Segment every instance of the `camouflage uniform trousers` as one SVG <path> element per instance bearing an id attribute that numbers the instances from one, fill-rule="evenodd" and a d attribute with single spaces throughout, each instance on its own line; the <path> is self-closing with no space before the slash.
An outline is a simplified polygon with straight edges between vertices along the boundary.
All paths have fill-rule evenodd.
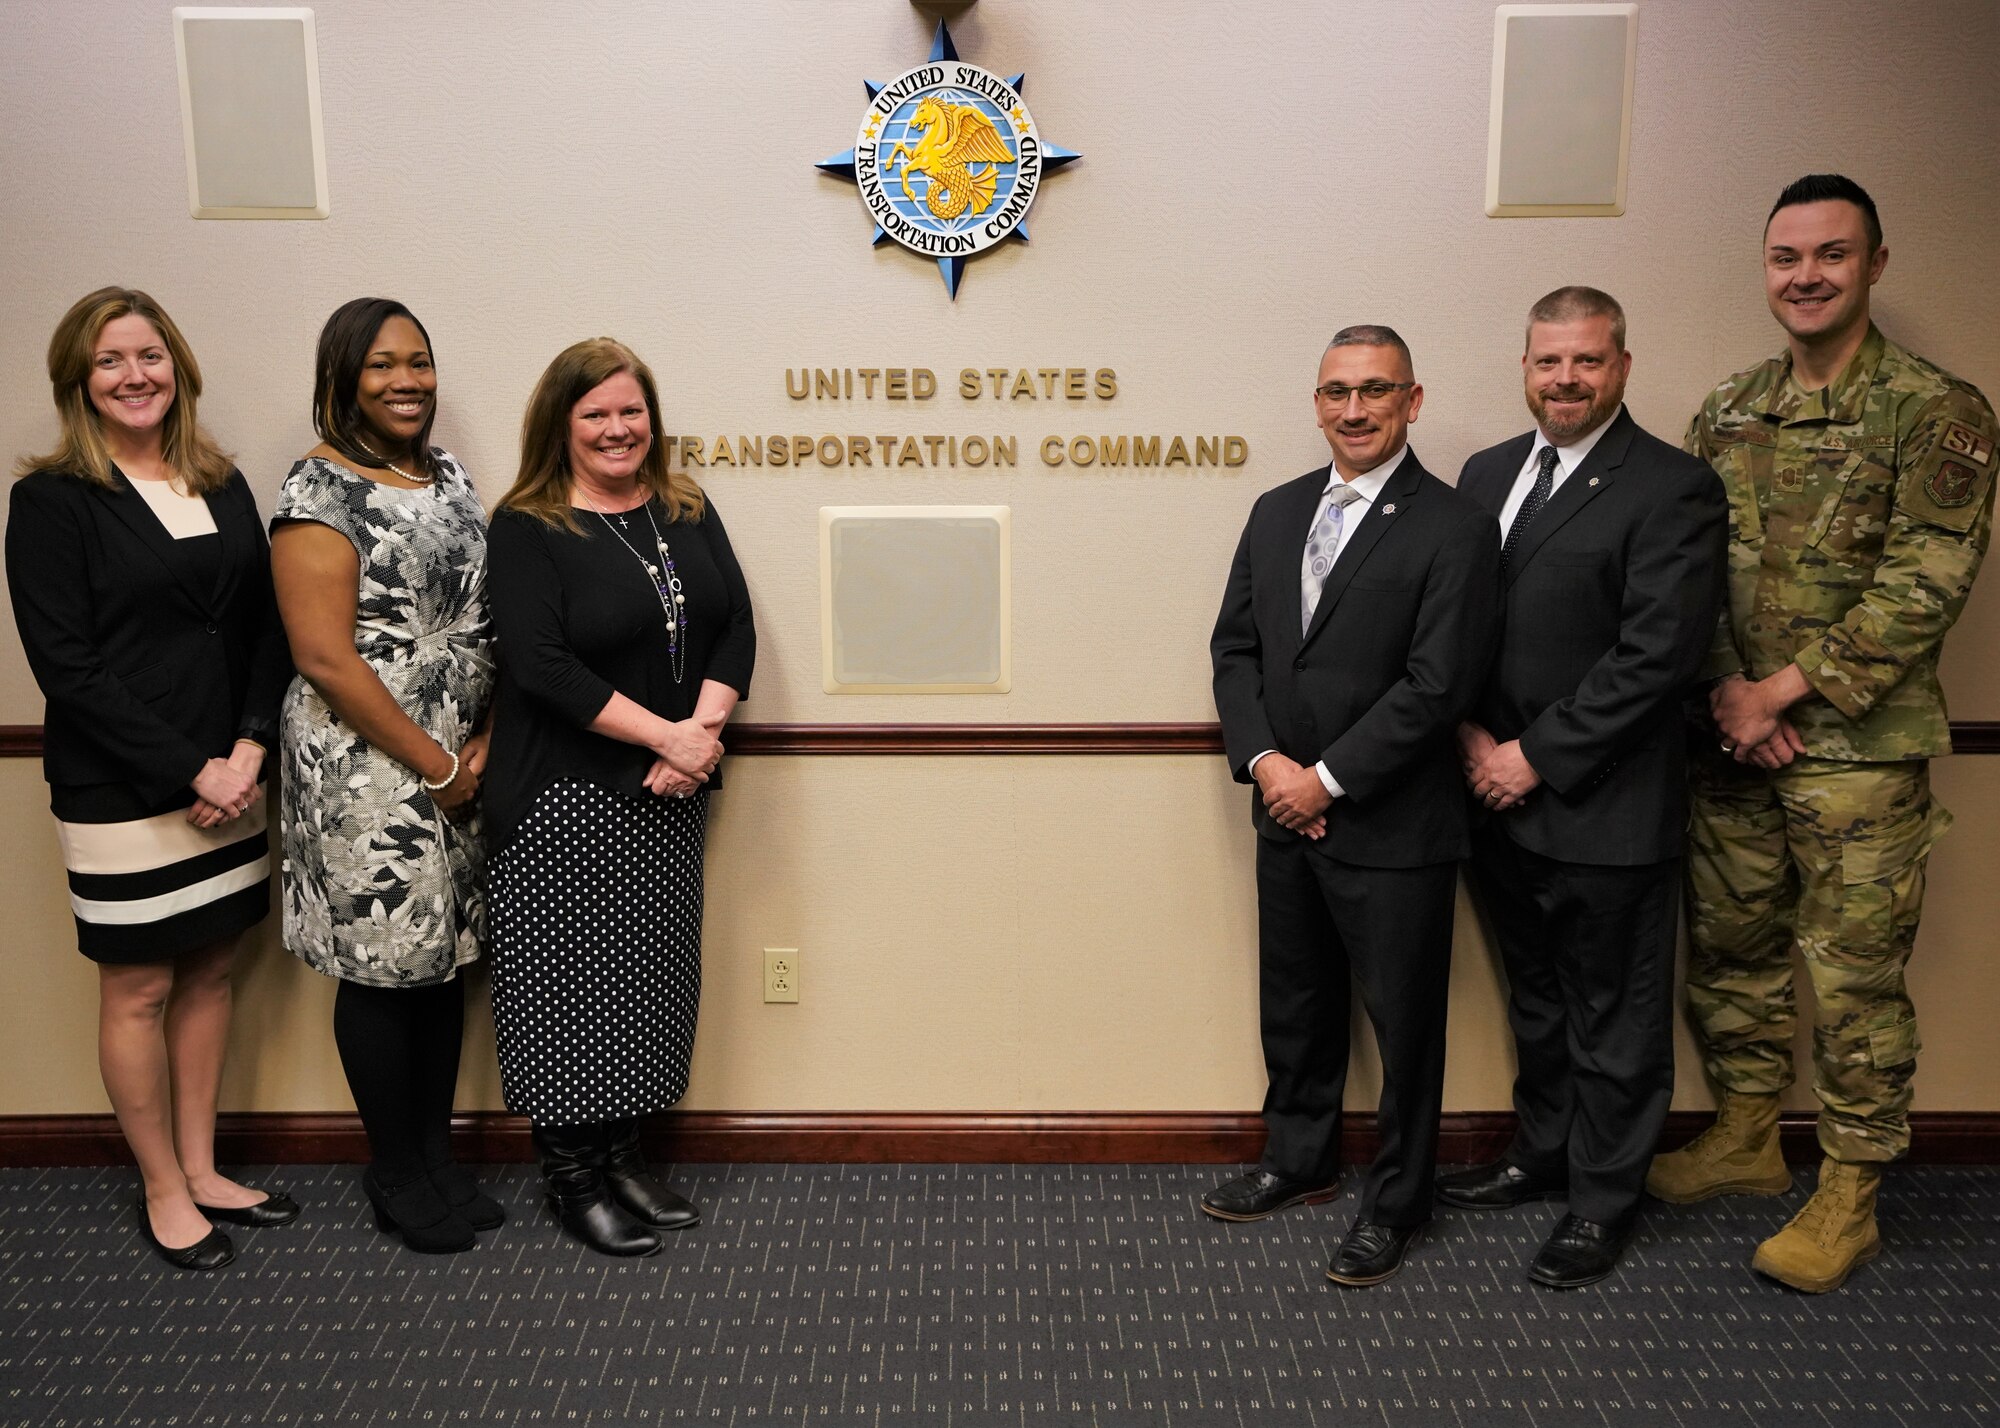
<path id="1" fill-rule="evenodd" d="M 1686 877 L 1691 944 L 1687 989 L 1709 1076 L 1727 1091 L 1766 1094 L 1780 1093 L 1795 1079 L 1791 1044 L 1797 1017 L 1791 951 L 1796 945 L 1811 979 L 1817 1007 L 1813 1041 L 1815 1092 L 1822 1104 L 1818 1136 L 1826 1156 L 1847 1162 L 1887 1162 L 1908 1150 L 1908 1110 L 1920 1041 L 1904 974 L 1919 926 L 1928 851 L 1952 820 L 1931 797 L 1927 762 L 1854 762 L 1804 758 L 1773 773 L 1740 765 L 1706 750 L 1694 758 L 1694 794 Z"/>

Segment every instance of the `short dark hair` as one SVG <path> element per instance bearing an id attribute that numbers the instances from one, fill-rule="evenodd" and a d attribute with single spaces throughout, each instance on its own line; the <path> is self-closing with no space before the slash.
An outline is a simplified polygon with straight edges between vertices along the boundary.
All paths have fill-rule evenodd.
<path id="1" fill-rule="evenodd" d="M 1843 175 L 1834 173 L 1816 173 L 1803 176 L 1785 187 L 1767 217 L 1766 233 L 1775 214 L 1787 207 L 1825 201 L 1843 201 L 1855 205 L 1863 215 L 1869 251 L 1873 252 L 1882 245 L 1883 232 L 1875 202 L 1859 184 Z"/>
<path id="2" fill-rule="evenodd" d="M 1338 331 L 1329 342 L 1327 350 L 1348 346 L 1370 346 L 1391 348 L 1398 352 L 1414 375 L 1414 366 L 1409 347 L 1394 329 L 1385 325 L 1361 324 L 1346 327 Z"/>
<path id="3" fill-rule="evenodd" d="M 1615 298 L 1599 289 L 1581 285 L 1567 285 L 1546 294 L 1531 307 L 1527 319 L 1529 335 L 1534 324 L 1568 322 L 1601 316 L 1609 317 L 1616 350 L 1625 351 L 1626 319 L 1622 307 Z"/>
<path id="4" fill-rule="evenodd" d="M 384 322 L 403 316 L 418 328 L 428 352 L 432 347 L 426 328 L 404 304 L 387 298 L 358 298 L 341 305 L 328 319 L 319 338 L 315 367 L 313 426 L 320 438 L 349 462 L 369 466 L 380 465 L 384 456 L 401 453 L 373 453 L 364 439 L 366 427 L 357 399 L 359 377 Z M 410 448 L 409 456 L 432 479 L 440 475 L 442 469 L 431 448 L 430 437 L 436 414 L 434 401 Z"/>

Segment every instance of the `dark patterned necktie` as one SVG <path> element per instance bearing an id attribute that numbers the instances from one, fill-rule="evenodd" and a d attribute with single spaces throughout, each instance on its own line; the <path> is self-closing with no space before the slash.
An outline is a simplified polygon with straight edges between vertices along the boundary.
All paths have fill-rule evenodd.
<path id="1" fill-rule="evenodd" d="M 1554 446 L 1544 446 L 1540 451 L 1536 478 L 1506 535 L 1501 556 L 1501 566 L 1503 574 L 1507 570 L 1517 547 L 1527 530 L 1546 505 L 1552 490 L 1553 478 L 1558 462 L 1558 454 Z"/>

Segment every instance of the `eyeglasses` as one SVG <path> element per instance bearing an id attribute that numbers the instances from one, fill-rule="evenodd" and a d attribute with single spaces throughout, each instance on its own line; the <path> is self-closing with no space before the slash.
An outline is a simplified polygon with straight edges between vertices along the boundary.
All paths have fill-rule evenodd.
<path id="1" fill-rule="evenodd" d="M 1329 383 L 1313 388 L 1314 396 L 1343 407 L 1352 395 L 1358 394 L 1366 405 L 1377 406 L 1386 402 L 1397 392 L 1414 387 L 1414 382 L 1377 382 L 1351 386 L 1339 383 Z"/>

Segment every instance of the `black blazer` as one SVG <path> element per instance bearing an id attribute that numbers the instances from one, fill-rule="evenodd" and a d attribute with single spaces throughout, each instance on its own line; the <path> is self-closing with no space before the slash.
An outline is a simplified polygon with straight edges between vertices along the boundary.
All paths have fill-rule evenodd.
<path id="1" fill-rule="evenodd" d="M 1468 850 L 1468 824 L 1454 736 L 1485 676 L 1495 621 L 1499 543 L 1491 517 L 1423 469 L 1412 450 L 1352 533 L 1327 578 L 1309 631 L 1300 630 L 1300 571 L 1305 544 L 1328 478 L 1326 466 L 1265 493 L 1255 504 L 1237 549 L 1211 642 L 1215 697 L 1230 766 L 1238 782 L 1253 782 L 1247 764 L 1264 750 L 1276 750 L 1306 766 L 1322 760 L 1345 793 L 1327 809 L 1327 835 L 1311 846 L 1327 856 L 1366 867 L 1415 867 L 1462 858 Z M 1260 836 L 1282 840 L 1300 837 L 1277 824 L 1253 795 L 1253 818 Z"/>
<path id="2" fill-rule="evenodd" d="M 1544 856 L 1587 865 L 1638 865 L 1681 856 L 1688 814 L 1681 703 L 1702 666 L 1724 596 L 1728 512 L 1724 487 L 1709 465 L 1646 433 L 1623 410 L 1522 537 L 1504 580 L 1499 655 L 1473 716 L 1499 740 L 1521 739 L 1523 753 L 1545 784 L 1498 819 L 1518 844 Z M 1496 520 L 1534 444 L 1531 432 L 1472 456 L 1463 469 L 1458 488 Z"/>
<path id="3" fill-rule="evenodd" d="M 174 553 L 174 540 L 121 473 L 112 489 L 68 474 L 40 470 L 14 483 L 6 534 L 7 577 L 19 633 L 32 671 L 46 699 L 43 770 L 53 787 L 122 783 L 148 807 L 172 806 L 210 757 L 226 757 L 237 737 L 250 737 L 274 750 L 279 702 L 292 674 L 274 599 L 266 539 L 251 492 L 240 473 L 206 497 L 222 546 L 218 577 L 211 589 L 193 589 Z"/>

